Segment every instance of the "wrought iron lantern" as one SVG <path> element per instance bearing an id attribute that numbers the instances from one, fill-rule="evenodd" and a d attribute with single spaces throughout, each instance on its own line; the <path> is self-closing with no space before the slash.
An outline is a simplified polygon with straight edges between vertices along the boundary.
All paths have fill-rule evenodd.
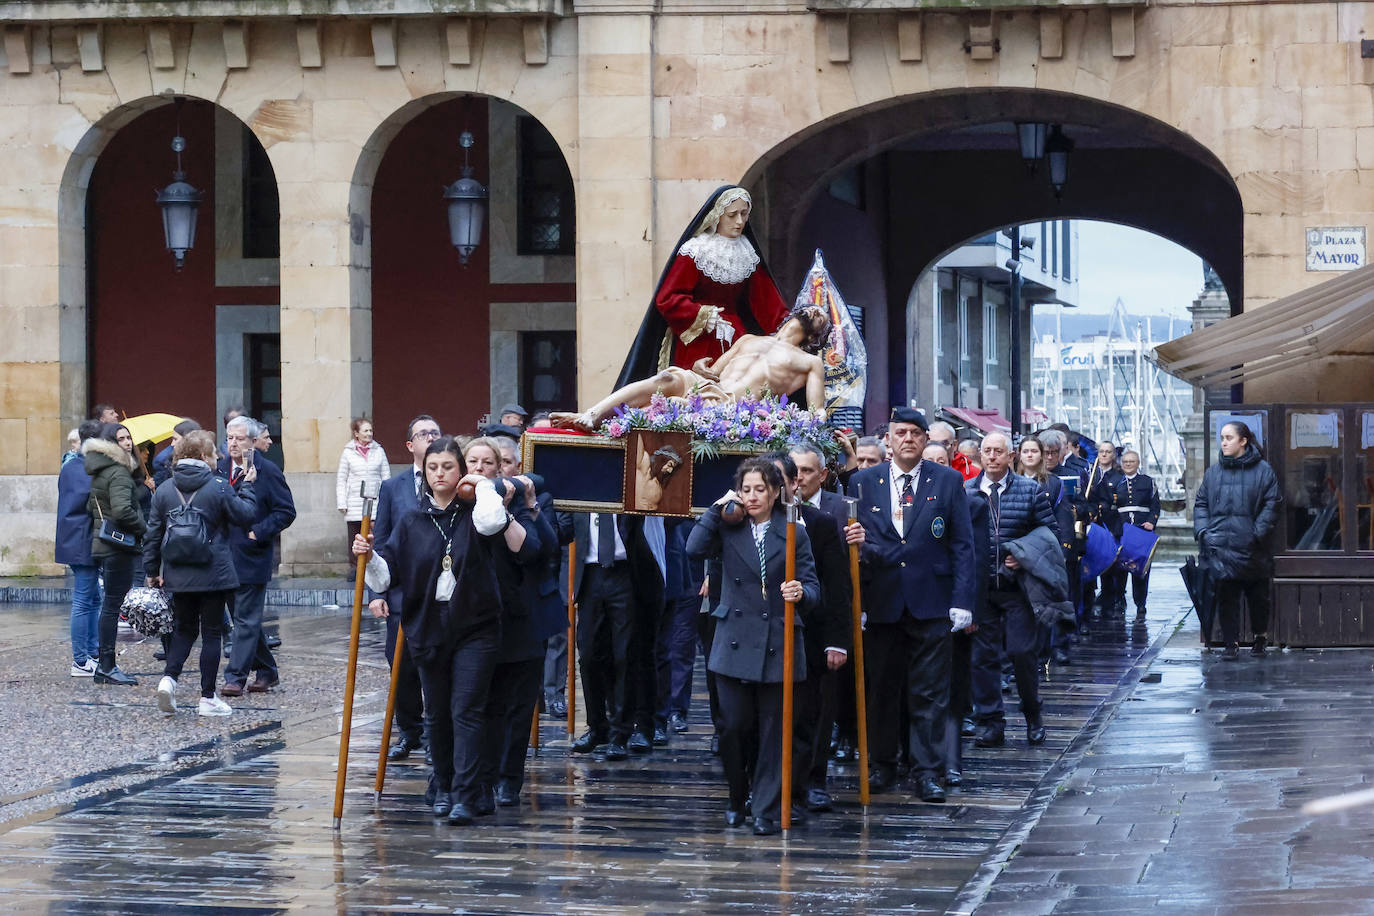
<path id="1" fill-rule="evenodd" d="M 458 252 L 461 264 L 466 265 L 471 254 L 481 243 L 488 198 L 488 190 L 473 177 L 473 169 L 469 161 L 469 152 L 474 143 L 473 135 L 465 129 L 460 136 L 459 143 L 464 150 L 464 164 L 460 178 L 444 190 L 443 197 L 447 202 L 450 241 Z"/>

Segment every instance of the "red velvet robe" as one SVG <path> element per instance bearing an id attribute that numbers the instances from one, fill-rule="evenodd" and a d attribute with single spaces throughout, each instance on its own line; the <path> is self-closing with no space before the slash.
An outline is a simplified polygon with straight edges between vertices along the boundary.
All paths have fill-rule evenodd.
<path id="1" fill-rule="evenodd" d="M 683 344 L 680 335 L 691 328 L 703 306 L 717 306 L 723 309 L 721 318 L 728 320 L 735 329 L 735 341 L 748 332 L 739 315 L 739 304 L 746 303 L 765 334 L 773 334 L 790 313 L 768 272 L 760 264 L 743 283 L 721 284 L 704 275 L 689 256 L 678 253 L 655 298 L 655 306 L 666 321 L 673 336 L 671 365 L 689 369 L 701 357 L 718 358 L 730 346 L 710 331 L 704 331 L 689 344 Z"/>

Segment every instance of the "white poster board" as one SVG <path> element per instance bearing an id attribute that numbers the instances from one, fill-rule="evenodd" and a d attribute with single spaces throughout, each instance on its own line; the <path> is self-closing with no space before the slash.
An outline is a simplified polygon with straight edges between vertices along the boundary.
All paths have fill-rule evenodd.
<path id="1" fill-rule="evenodd" d="M 1289 415 L 1290 433 L 1290 447 L 1294 449 L 1312 448 L 1329 449 L 1339 449 L 1339 411 L 1324 411 L 1322 412 L 1295 412 Z"/>

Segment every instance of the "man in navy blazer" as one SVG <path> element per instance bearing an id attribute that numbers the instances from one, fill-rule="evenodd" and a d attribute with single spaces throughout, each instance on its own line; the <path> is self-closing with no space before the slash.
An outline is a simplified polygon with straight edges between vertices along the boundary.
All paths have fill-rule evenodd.
<path id="1" fill-rule="evenodd" d="M 430 444 L 441 436 L 440 425 L 430 414 L 420 414 L 408 424 L 406 446 L 413 459 L 412 466 L 398 472 L 382 484 L 379 490 L 376 517 L 372 529 L 376 544 L 384 544 L 403 516 L 421 505 L 425 454 Z M 407 759 L 411 752 L 425 746 L 422 690 L 418 670 L 408 652 L 404 652 L 396 679 L 395 726 L 398 736 L 388 753 L 388 760 L 397 761 Z M 393 586 L 384 595 L 373 595 L 369 608 L 374 617 L 385 617 L 387 629 L 385 652 L 389 667 L 394 663 L 396 642 L 400 628 L 401 589 Z"/>
<path id="2" fill-rule="evenodd" d="M 266 588 L 273 575 L 275 543 L 280 533 L 295 521 L 296 511 L 290 490 L 282 471 L 269 461 L 252 461 L 256 455 L 253 445 L 261 424 L 245 415 L 230 420 L 226 429 L 227 455 L 220 460 L 218 470 L 237 491 L 249 467 L 256 466 L 258 471 L 254 491 L 257 501 L 253 524 L 246 529 L 230 527 L 230 547 L 240 584 L 229 603 L 234 625 L 232 648 L 221 695 L 226 697 L 241 696 L 245 691 L 257 693 L 268 691 L 279 684 L 279 671 L 262 630 Z M 256 673 L 253 684 L 246 683 L 250 669 Z"/>
<path id="3" fill-rule="evenodd" d="M 910 407 L 893 408 L 888 433 L 889 461 L 854 473 L 849 482 L 850 495 L 856 497 L 864 537 L 861 552 L 863 605 L 867 616 L 865 643 L 868 685 L 869 748 L 873 766 L 869 785 L 882 791 L 895 783 L 900 719 L 900 690 L 906 690 L 908 707 L 907 746 L 916 792 L 924 802 L 943 802 L 944 746 L 951 677 L 951 633 L 970 627 L 976 592 L 974 540 L 961 473 L 920 458 L 927 443 L 928 422 L 921 412 Z"/>

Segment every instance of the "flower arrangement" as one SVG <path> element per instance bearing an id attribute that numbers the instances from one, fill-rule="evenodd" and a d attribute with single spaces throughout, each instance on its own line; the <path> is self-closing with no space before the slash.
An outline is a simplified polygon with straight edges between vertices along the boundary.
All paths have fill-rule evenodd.
<path id="1" fill-rule="evenodd" d="M 655 394 L 646 408 L 629 408 L 622 406 L 599 427 L 598 434 L 613 438 L 623 438 L 632 429 L 686 432 L 693 434 L 693 455 L 699 459 L 710 459 L 720 454 L 723 448 L 762 452 L 789 449 L 801 443 L 809 443 L 822 449 L 828 458 L 838 453 L 838 446 L 823 413 L 816 413 L 789 402 L 787 395 L 776 397 L 766 393 L 757 398 L 748 395 L 735 401 L 707 404 L 699 394 L 694 392 L 686 398 L 669 398 L 660 393 Z"/>

